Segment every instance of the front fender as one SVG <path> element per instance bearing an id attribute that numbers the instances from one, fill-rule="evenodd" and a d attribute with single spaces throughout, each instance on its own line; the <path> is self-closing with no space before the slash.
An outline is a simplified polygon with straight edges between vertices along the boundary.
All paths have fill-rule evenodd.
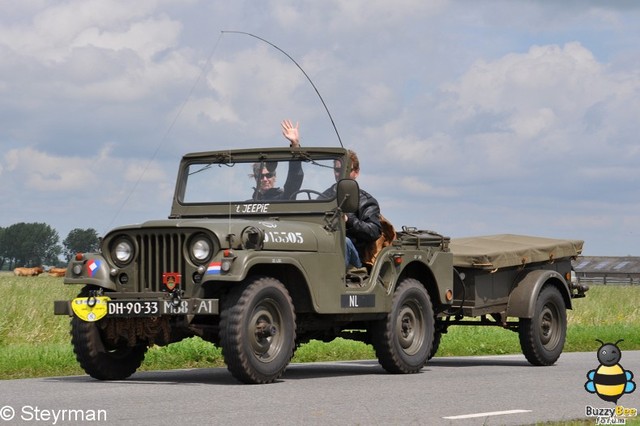
<path id="1" fill-rule="evenodd" d="M 567 309 L 571 309 L 571 304 L 570 291 L 568 286 L 562 275 L 556 271 L 550 270 L 534 270 L 527 273 L 525 277 L 518 282 L 510 294 L 507 309 L 507 316 L 522 318 L 532 318 L 534 314 L 536 302 L 541 289 L 547 282 L 553 282 L 559 289 L 563 297 Z"/>
<path id="2" fill-rule="evenodd" d="M 73 259 L 68 265 L 66 274 L 64 278 L 64 284 L 70 284 L 93 285 L 107 289 L 116 291 L 116 285 L 110 274 L 109 265 L 102 255 L 95 253 L 83 254 L 82 260 Z"/>

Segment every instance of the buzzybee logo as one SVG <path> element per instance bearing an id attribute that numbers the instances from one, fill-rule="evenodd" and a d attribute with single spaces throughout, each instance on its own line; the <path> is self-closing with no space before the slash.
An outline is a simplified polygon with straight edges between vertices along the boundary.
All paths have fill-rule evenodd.
<path id="1" fill-rule="evenodd" d="M 633 380 L 633 372 L 624 369 L 619 363 L 622 356 L 620 348 L 616 345 L 624 340 L 619 340 L 615 343 L 604 343 L 603 341 L 596 339 L 602 346 L 598 349 L 597 356 L 600 365 L 595 370 L 590 370 L 587 374 L 588 381 L 585 384 L 585 390 L 590 393 L 595 393 L 604 401 L 616 403 L 623 394 L 631 393 L 635 391 L 636 386 Z"/>
<path id="2" fill-rule="evenodd" d="M 635 391 L 636 385 L 632 380 L 634 376 L 632 372 L 624 369 L 620 363 L 622 355 L 618 344 L 624 340 L 619 340 L 615 343 L 605 343 L 601 340 L 597 340 L 601 345 L 597 352 L 597 357 L 600 364 L 596 369 L 590 370 L 587 374 L 588 381 L 584 385 L 586 392 L 594 393 L 602 400 L 616 404 L 615 408 L 601 408 L 589 406 L 585 406 L 585 416 L 596 418 L 596 424 L 626 424 L 626 419 L 638 416 L 638 412 L 636 408 L 625 407 L 617 404 L 618 399 L 625 394 L 629 394 Z"/>

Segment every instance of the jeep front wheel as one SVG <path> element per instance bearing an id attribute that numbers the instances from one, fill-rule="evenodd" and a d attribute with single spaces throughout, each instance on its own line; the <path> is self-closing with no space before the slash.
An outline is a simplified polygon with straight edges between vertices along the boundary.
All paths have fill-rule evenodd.
<path id="1" fill-rule="evenodd" d="M 429 357 L 434 337 L 434 315 L 432 305 L 428 293 L 422 284 L 417 280 L 408 278 L 403 280 L 398 286 L 393 297 L 391 312 L 383 319 L 376 322 L 372 328 L 372 342 L 379 362 L 386 371 L 393 373 L 415 373 L 421 370 Z"/>
<path id="2" fill-rule="evenodd" d="M 282 375 L 293 355 L 296 334 L 295 315 L 291 298 L 283 284 L 278 280 L 267 277 L 250 279 L 244 286 L 231 294 L 224 305 L 220 321 L 220 338 L 224 359 L 231 374 L 240 381 L 251 384 L 260 384 L 273 382 Z"/>
<path id="3" fill-rule="evenodd" d="M 551 285 L 546 285 L 541 290 L 536 301 L 535 310 L 532 318 L 521 318 L 518 327 L 521 349 L 526 358 L 531 364 L 539 366 L 552 365 L 557 361 L 564 347 L 567 325 L 566 309 L 562 296 L 557 288 Z"/>
<path id="4" fill-rule="evenodd" d="M 99 326 L 100 322 L 86 322 L 75 316 L 71 320 L 71 341 L 76 358 L 83 370 L 92 377 L 99 380 L 122 380 L 133 374 L 140 366 L 144 359 L 147 349 L 147 344 L 138 344 L 131 346 L 123 341 L 113 342 L 105 338 L 103 330 Z M 89 290 L 85 287 L 78 297 L 85 297 L 89 296 Z"/>

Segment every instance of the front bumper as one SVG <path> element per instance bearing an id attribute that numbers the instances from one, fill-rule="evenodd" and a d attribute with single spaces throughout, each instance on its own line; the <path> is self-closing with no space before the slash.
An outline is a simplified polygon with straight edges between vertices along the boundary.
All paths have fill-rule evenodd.
<path id="1" fill-rule="evenodd" d="M 90 322 L 98 320 L 104 317 L 119 318 L 148 317 L 192 315 L 219 315 L 219 299 L 187 298 L 170 298 L 162 295 L 155 297 L 131 298 L 132 294 L 116 293 L 108 293 L 108 297 L 93 298 L 89 297 L 80 297 L 72 300 L 54 301 L 54 315 L 77 316 L 82 319 Z"/>

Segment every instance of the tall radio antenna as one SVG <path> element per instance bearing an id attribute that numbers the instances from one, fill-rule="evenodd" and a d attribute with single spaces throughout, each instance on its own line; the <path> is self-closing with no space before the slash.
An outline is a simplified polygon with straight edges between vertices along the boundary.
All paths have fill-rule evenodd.
<path id="1" fill-rule="evenodd" d="M 336 126 L 334 121 L 325 102 L 319 92 L 317 88 L 311 79 L 303 69 L 290 55 L 280 48 L 274 44 L 265 39 L 250 33 L 239 31 L 222 31 L 223 35 L 225 33 L 241 34 L 249 36 L 257 39 L 264 42 L 273 47 L 282 53 L 290 59 L 300 70 L 311 84 L 322 103 L 328 115 L 338 139 L 340 146 L 344 148 L 343 144 Z"/>

